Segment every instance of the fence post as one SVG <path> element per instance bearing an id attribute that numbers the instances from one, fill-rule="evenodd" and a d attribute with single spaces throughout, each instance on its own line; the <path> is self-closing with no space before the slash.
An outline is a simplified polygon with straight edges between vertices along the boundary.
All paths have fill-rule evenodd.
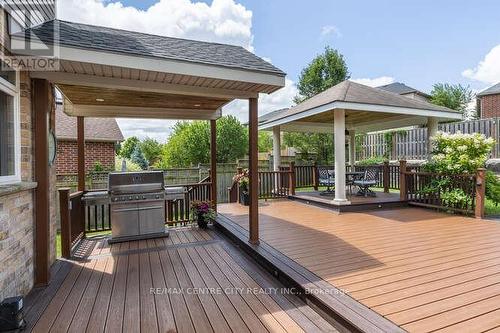
<path id="1" fill-rule="evenodd" d="M 317 162 L 315 161 L 313 165 L 313 187 L 315 191 L 318 191 L 319 187 L 319 183 L 318 168 Z"/>
<path id="2" fill-rule="evenodd" d="M 59 194 L 59 200 L 61 236 L 61 253 L 63 258 L 69 259 L 71 256 L 71 232 L 70 203 L 69 196 L 70 188 L 61 188 L 58 190 Z"/>
<path id="3" fill-rule="evenodd" d="M 389 193 L 390 180 L 389 161 L 384 161 L 383 166 L 383 183 L 384 193 Z"/>
<path id="4" fill-rule="evenodd" d="M 400 199 L 401 201 L 405 201 L 408 199 L 407 196 L 406 180 L 407 164 L 406 160 L 400 160 L 400 177 L 399 181 L 400 189 Z"/>
<path id="5" fill-rule="evenodd" d="M 475 217 L 478 219 L 482 219 L 484 216 L 485 194 L 485 186 L 486 188 L 485 177 L 486 169 L 482 168 L 481 168 L 477 170 L 476 174 L 475 209 Z"/>
<path id="6" fill-rule="evenodd" d="M 289 171 L 289 189 L 290 195 L 295 195 L 295 181 L 296 183 L 295 174 L 295 162 L 293 161 L 290 162 Z"/>

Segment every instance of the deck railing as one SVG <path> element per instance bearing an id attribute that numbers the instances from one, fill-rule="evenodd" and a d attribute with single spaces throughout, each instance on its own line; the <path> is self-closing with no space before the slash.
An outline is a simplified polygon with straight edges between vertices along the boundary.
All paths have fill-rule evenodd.
<path id="1" fill-rule="evenodd" d="M 401 161 L 400 168 L 400 199 L 412 205 L 457 212 L 469 215 L 473 215 L 477 218 L 484 218 L 485 185 L 485 169 L 479 169 L 476 174 L 468 174 L 452 175 L 437 173 L 424 172 L 406 167 L 406 161 Z M 465 199 L 456 201 L 444 198 L 444 194 L 455 189 L 461 189 L 465 195 Z"/>
<path id="2" fill-rule="evenodd" d="M 183 199 L 173 200 L 167 200 L 165 208 L 166 224 L 170 226 L 181 226 L 193 222 L 191 218 L 191 202 L 195 200 L 202 201 L 207 200 L 211 200 L 211 192 L 212 182 L 204 182 L 202 183 L 198 183 L 182 185 L 182 186 L 187 188 L 187 192 L 185 194 Z M 178 187 L 179 185 L 174 186 Z"/>
<path id="3" fill-rule="evenodd" d="M 273 171 L 259 172 L 258 176 L 259 180 L 259 198 L 265 199 L 280 198 L 286 198 L 289 194 L 293 194 L 294 190 L 293 191 L 295 180 L 293 177 L 293 172 L 289 170 L 287 171 Z"/>
<path id="4" fill-rule="evenodd" d="M 70 258 L 72 250 L 79 240 L 85 236 L 85 215 L 84 206 L 82 199 L 84 192 L 81 191 L 70 194 L 70 188 L 63 188 L 59 190 L 60 215 L 61 227 L 61 250 L 63 258 Z"/>

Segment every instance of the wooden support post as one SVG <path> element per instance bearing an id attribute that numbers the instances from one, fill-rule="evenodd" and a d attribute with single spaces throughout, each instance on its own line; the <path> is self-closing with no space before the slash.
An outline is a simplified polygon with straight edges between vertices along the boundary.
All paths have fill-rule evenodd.
<path id="1" fill-rule="evenodd" d="M 407 164 L 406 160 L 400 160 L 400 177 L 399 181 L 400 193 L 400 200 L 405 202 L 408 198 L 407 197 L 406 176 L 407 168 Z"/>
<path id="2" fill-rule="evenodd" d="M 84 117 L 78 116 L 77 119 L 77 159 L 78 181 L 78 188 L 77 186 L 78 191 L 85 191 L 85 176 L 86 172 L 85 167 L 85 142 Z"/>
<path id="3" fill-rule="evenodd" d="M 319 189 L 319 174 L 317 162 L 315 161 L 313 165 L 313 187 L 315 191 L 318 191 Z"/>
<path id="4" fill-rule="evenodd" d="M 249 240 L 251 244 L 259 244 L 259 227 L 258 204 L 258 98 L 250 98 L 249 101 L 249 194 L 250 198 L 249 213 Z"/>
<path id="5" fill-rule="evenodd" d="M 50 278 L 49 267 L 49 227 L 50 221 L 49 182 L 48 143 L 49 123 L 48 118 L 51 110 L 50 99 L 51 90 L 49 82 L 43 79 L 33 79 L 32 83 L 33 91 L 33 99 L 32 103 L 34 118 L 34 159 L 35 165 L 34 172 L 37 185 L 35 192 L 35 235 L 34 264 L 35 286 L 43 286 L 48 284 Z"/>
<path id="6" fill-rule="evenodd" d="M 70 193 L 70 188 L 61 188 L 58 190 L 59 194 L 59 205 L 60 217 L 61 239 L 61 249 L 62 257 L 68 259 L 71 257 L 71 234 L 70 205 L 70 201 L 69 197 Z"/>
<path id="7" fill-rule="evenodd" d="M 295 162 L 293 161 L 290 162 L 289 171 L 289 191 L 290 195 L 295 195 L 296 186 L 295 167 Z"/>
<path id="8" fill-rule="evenodd" d="M 480 219 L 484 218 L 485 193 L 486 181 L 486 169 L 482 168 L 481 168 L 477 170 L 476 175 L 476 179 L 475 212 L 475 218 Z"/>
<path id="9" fill-rule="evenodd" d="M 210 169 L 211 191 L 211 198 L 215 211 L 217 208 L 217 192 L 218 194 L 217 187 L 217 147 L 216 140 L 217 136 L 216 129 L 216 120 L 210 120 L 210 129 L 211 133 L 210 138 L 210 147 L 211 151 L 210 164 L 211 165 Z"/>
<path id="10" fill-rule="evenodd" d="M 384 193 L 389 193 L 390 179 L 389 161 L 384 161 L 383 166 L 383 181 Z"/>

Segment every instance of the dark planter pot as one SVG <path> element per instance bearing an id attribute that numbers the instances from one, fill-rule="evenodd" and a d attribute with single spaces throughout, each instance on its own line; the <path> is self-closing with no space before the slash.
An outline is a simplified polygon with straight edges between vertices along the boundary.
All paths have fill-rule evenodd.
<path id="1" fill-rule="evenodd" d="M 245 206 L 249 206 L 249 193 L 245 191 L 241 191 L 241 189 L 239 193 L 240 197 L 239 200 L 241 201 L 239 202 Z"/>
<path id="2" fill-rule="evenodd" d="M 208 222 L 203 216 L 203 214 L 198 214 L 197 221 L 198 227 L 202 229 L 206 229 L 208 224 Z"/>

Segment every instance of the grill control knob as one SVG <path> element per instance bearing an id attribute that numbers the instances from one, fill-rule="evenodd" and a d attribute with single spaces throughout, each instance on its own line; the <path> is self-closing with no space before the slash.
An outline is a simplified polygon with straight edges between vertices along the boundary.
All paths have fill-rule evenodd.
<path id="1" fill-rule="evenodd" d="M 158 195 L 156 195 L 155 198 L 158 199 L 161 197 Z"/>
<path id="2" fill-rule="evenodd" d="M 143 201 L 144 200 L 147 198 L 144 194 L 142 197 Z"/>
<path id="3" fill-rule="evenodd" d="M 139 196 L 136 196 L 135 199 L 138 200 L 139 200 Z"/>
<path id="4" fill-rule="evenodd" d="M 134 198 L 131 196 L 129 196 L 128 199 L 131 200 Z"/>

